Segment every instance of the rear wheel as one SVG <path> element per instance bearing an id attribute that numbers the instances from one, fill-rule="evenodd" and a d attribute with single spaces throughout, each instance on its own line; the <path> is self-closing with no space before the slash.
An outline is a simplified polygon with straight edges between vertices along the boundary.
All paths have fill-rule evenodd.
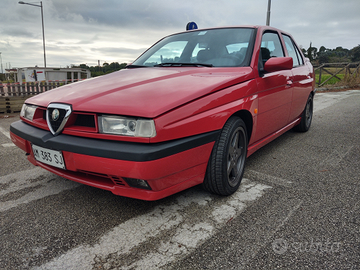
<path id="1" fill-rule="evenodd" d="M 248 137 L 245 123 L 238 117 L 231 117 L 224 126 L 218 139 L 215 143 L 208 165 L 205 179 L 203 185 L 205 189 L 213 193 L 221 195 L 229 195 L 235 192 L 238 188 L 241 182 L 244 172 L 247 151 Z"/>
<path id="2" fill-rule="evenodd" d="M 311 125 L 313 114 L 313 96 L 314 95 L 310 94 L 308 99 L 304 110 L 301 116 L 301 120 L 299 124 L 293 128 L 296 129 L 294 130 L 301 132 L 305 132 L 309 130 Z"/>

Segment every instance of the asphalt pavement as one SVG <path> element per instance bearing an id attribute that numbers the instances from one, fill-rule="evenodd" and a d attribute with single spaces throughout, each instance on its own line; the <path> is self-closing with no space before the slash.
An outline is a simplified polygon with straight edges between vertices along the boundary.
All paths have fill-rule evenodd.
<path id="1" fill-rule="evenodd" d="M 243 182 L 238 192 L 228 197 L 215 196 L 195 187 L 156 202 L 147 202 L 116 196 L 110 192 L 86 186 L 58 177 L 40 168 L 32 166 L 26 159 L 24 152 L 13 145 L 9 137 L 9 124 L 19 119 L 17 114 L 0 115 L 0 269 L 360 269 L 360 89 L 333 93 L 317 93 L 315 97 L 313 124 L 306 134 L 289 131 L 261 149 L 248 158 Z"/>

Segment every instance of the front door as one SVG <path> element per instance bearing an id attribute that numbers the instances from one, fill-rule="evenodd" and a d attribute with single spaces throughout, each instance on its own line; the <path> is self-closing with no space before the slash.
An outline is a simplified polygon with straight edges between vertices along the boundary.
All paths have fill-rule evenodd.
<path id="1" fill-rule="evenodd" d="M 292 97 L 292 74 L 291 70 L 285 70 L 267 73 L 264 73 L 261 77 L 257 78 L 258 94 L 258 103 L 257 128 L 254 142 L 260 140 L 268 136 L 278 130 L 287 125 L 289 117 Z M 281 44 L 280 38 L 277 32 L 265 32 L 263 35 L 261 45 L 261 50 L 259 62 L 260 70 L 267 60 L 272 57 L 285 57 L 284 50 Z"/>

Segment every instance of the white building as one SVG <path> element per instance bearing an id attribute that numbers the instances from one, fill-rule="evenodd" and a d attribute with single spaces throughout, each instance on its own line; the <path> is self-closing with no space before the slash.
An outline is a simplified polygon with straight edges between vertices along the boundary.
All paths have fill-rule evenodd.
<path id="1" fill-rule="evenodd" d="M 64 81 L 64 83 L 77 81 L 80 80 L 90 78 L 91 74 L 90 70 L 79 68 L 52 68 L 30 67 L 26 67 L 22 68 L 18 68 L 16 73 L 16 81 L 21 84 L 24 78 L 26 82 L 45 81 Z"/>

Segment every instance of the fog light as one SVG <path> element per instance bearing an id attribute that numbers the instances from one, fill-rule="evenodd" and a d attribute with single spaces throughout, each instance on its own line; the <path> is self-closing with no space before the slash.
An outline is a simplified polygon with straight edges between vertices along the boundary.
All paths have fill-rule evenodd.
<path id="1" fill-rule="evenodd" d="M 127 183 L 130 186 L 135 188 L 139 188 L 144 189 L 151 190 L 151 188 L 147 182 L 147 181 L 139 179 L 127 178 L 123 178 Z"/>

